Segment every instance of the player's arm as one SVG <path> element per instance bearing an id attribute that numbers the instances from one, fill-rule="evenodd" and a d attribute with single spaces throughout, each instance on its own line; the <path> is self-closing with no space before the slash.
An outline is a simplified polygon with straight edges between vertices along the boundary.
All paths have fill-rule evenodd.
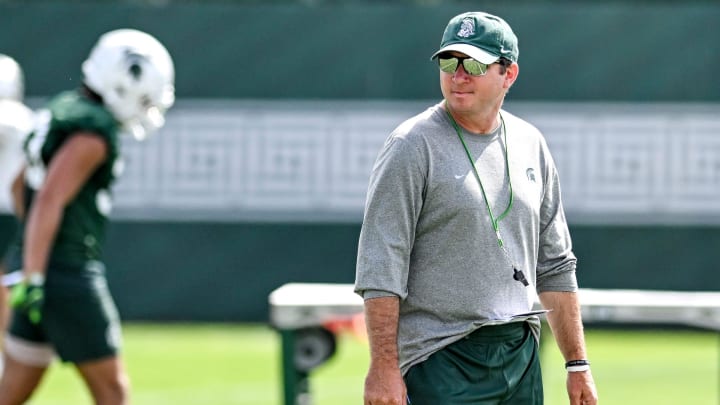
<path id="1" fill-rule="evenodd" d="M 546 291 L 538 294 L 543 307 L 553 310 L 547 313 L 547 319 L 558 346 L 566 362 L 573 360 L 586 360 L 587 356 L 579 301 L 575 292 L 567 292 Z M 567 387 L 571 405 L 593 405 L 597 403 L 597 394 L 595 386 L 590 370 L 585 371 L 568 372 Z"/>
<path id="2" fill-rule="evenodd" d="M 370 347 L 370 366 L 365 382 L 365 392 L 364 405 L 406 405 L 406 388 L 400 370 L 397 343 L 399 312 L 399 297 L 378 297 L 364 300 L 365 315 Z"/>
<path id="3" fill-rule="evenodd" d="M 51 246 L 60 225 L 65 207 L 75 196 L 94 171 L 105 160 L 108 150 L 106 142 L 100 137 L 91 133 L 78 133 L 67 140 L 50 162 L 44 184 L 36 194 L 28 213 L 23 250 L 23 268 L 28 279 L 32 273 L 39 273 L 44 275 Z"/>
<path id="4" fill-rule="evenodd" d="M 25 216 L 24 186 L 25 167 L 23 167 L 14 179 L 11 186 L 11 192 L 13 204 L 13 208 L 15 215 L 19 220 L 23 220 Z"/>

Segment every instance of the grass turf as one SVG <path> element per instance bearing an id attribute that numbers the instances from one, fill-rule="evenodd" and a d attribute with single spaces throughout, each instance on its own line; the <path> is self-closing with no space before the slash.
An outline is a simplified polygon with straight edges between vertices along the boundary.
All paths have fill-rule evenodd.
<path id="1" fill-rule="evenodd" d="M 132 404 L 140 405 L 283 405 L 280 378 L 280 337 L 268 327 L 259 325 L 125 324 L 124 329 L 126 362 L 133 386 Z M 650 404 L 657 405 L 693 404 L 698 405 L 716 405 L 720 399 L 720 340 L 715 332 L 672 330 L 648 330 L 634 331 L 589 329 L 586 334 L 589 354 L 602 405 Z M 341 335 L 336 355 L 312 373 L 311 388 L 315 405 L 361 404 L 364 374 L 368 366 L 367 345 L 351 336 Z M 74 405 L 91 404 L 91 400 L 72 367 L 54 364 L 30 405 Z M 567 404 L 565 389 L 563 360 L 550 338 L 544 342 L 542 355 L 547 405 Z"/>

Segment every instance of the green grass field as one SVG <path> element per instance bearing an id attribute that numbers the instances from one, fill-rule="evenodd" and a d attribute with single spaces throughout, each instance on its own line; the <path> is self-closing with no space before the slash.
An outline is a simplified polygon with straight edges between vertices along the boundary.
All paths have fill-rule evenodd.
<path id="1" fill-rule="evenodd" d="M 133 387 L 132 404 L 137 405 L 283 405 L 281 396 L 279 336 L 268 327 L 259 325 L 201 325 L 125 324 L 125 356 Z M 720 401 L 720 340 L 716 333 L 678 330 L 670 331 L 648 330 L 639 331 L 591 330 L 587 331 L 588 349 L 602 405 L 717 405 Z M 311 388 L 315 405 L 361 404 L 363 379 L 368 363 L 366 344 L 348 335 L 341 335 L 336 355 L 312 373 Z M 73 368 L 56 364 L 49 371 L 43 384 L 32 401 L 31 405 L 73 405 L 92 404 Z M 543 369 L 545 381 L 546 405 L 566 404 L 564 363 L 553 343 L 548 338 L 543 347 Z"/>

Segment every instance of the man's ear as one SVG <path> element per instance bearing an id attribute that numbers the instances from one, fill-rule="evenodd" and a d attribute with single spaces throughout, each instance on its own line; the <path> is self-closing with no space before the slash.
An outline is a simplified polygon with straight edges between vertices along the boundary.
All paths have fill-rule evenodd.
<path id="1" fill-rule="evenodd" d="M 519 72 L 519 66 L 517 63 L 513 62 L 510 66 L 507 67 L 505 77 L 506 77 L 505 82 L 505 88 L 509 89 L 517 79 Z"/>

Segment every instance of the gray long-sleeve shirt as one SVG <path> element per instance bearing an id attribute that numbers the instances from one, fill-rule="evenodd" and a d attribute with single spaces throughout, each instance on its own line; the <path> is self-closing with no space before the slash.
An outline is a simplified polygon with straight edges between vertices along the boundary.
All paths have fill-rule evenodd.
<path id="1" fill-rule="evenodd" d="M 515 317 L 531 310 L 537 293 L 545 291 L 575 291 L 577 287 L 575 272 L 576 262 L 561 202 L 558 174 L 542 134 L 532 125 L 505 111 L 501 111 L 505 126 L 513 202 L 510 212 L 498 224 L 506 252 L 500 248 L 480 187 L 458 136 L 440 103 L 403 123 L 394 130 L 379 153 L 371 174 L 358 250 L 355 290 L 366 299 L 384 296 L 398 296 L 400 300 L 400 317 L 398 331 L 400 366 L 403 373 L 436 351 L 470 333 L 480 326 L 526 319 L 526 316 Z M 510 193 L 505 158 L 505 144 L 501 126 L 495 133 L 483 135 L 464 131 L 463 136 L 473 158 L 493 214 L 497 219 L 509 204 Z M 530 284 L 529 288 L 513 279 L 513 266 L 523 271 Z M 529 317 L 537 336 L 539 331 L 538 317 Z"/>

